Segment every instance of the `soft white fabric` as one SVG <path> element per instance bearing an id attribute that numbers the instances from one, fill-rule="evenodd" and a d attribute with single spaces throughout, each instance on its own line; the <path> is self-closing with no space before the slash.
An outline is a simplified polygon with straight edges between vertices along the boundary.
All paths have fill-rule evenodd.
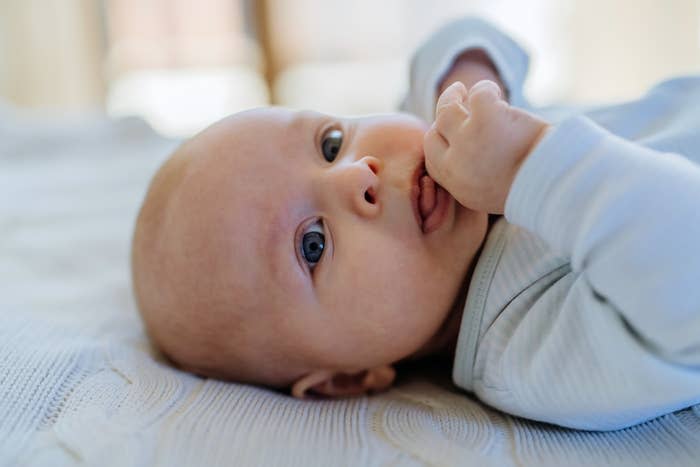
<path id="1" fill-rule="evenodd" d="M 700 245 L 700 77 L 684 77 L 662 83 L 635 102 L 583 111 L 572 109 L 531 109 L 555 125 L 519 169 L 506 202 L 505 214 L 491 230 L 472 277 L 461 326 L 453 374 L 454 382 L 493 406 L 513 414 L 570 427 L 597 430 L 620 429 L 700 402 Z M 453 46 L 484 48 L 496 64 L 517 105 L 528 105 L 518 99 L 525 78 L 526 52 L 488 24 L 470 18 L 454 23 L 429 40 L 413 62 L 419 65 L 440 56 L 442 64 L 461 51 Z M 435 69 L 414 67 L 414 111 L 426 113 L 425 102 L 434 102 Z"/>

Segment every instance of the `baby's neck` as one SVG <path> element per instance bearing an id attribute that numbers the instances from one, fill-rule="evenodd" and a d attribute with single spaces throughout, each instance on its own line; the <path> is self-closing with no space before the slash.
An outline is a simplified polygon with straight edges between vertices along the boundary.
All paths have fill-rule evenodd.
<path id="1" fill-rule="evenodd" d="M 408 358 L 408 360 L 415 360 L 423 357 L 434 356 L 442 357 L 452 359 L 457 348 L 457 337 L 459 337 L 459 329 L 462 322 L 462 315 L 467 299 L 467 294 L 477 262 L 486 242 L 484 239 L 471 262 L 458 293 L 454 301 L 447 317 L 433 337 L 420 349 Z M 489 215 L 489 230 L 498 219 L 502 217 L 498 215 Z"/>
<path id="2" fill-rule="evenodd" d="M 458 337 L 468 289 L 473 271 L 473 265 L 477 261 L 473 261 L 458 294 L 446 319 L 441 328 L 440 332 L 438 333 L 435 348 L 431 354 L 447 358 L 453 359 L 455 354 Z"/>
<path id="3" fill-rule="evenodd" d="M 451 359 L 454 357 L 458 337 L 467 293 L 476 262 L 480 252 L 478 252 L 471 264 L 449 313 L 439 329 L 426 345 L 407 358 L 407 360 L 414 360 L 430 356 L 436 356 Z"/>
<path id="4" fill-rule="evenodd" d="M 485 242 L 485 237 L 481 245 L 472 259 L 457 296 L 452 305 L 450 312 L 435 335 L 419 350 L 404 360 L 414 360 L 430 356 L 436 356 L 451 359 L 453 359 L 455 352 L 468 290 L 475 268 L 484 246 Z M 494 223 L 503 216 L 497 215 L 489 215 L 487 235 Z"/>

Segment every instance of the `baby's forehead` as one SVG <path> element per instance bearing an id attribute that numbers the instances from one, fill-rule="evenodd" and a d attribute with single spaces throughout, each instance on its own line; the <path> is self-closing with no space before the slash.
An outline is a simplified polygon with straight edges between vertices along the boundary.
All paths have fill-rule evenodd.
<path id="1" fill-rule="evenodd" d="M 232 116 L 213 126 L 199 137 L 201 150 L 214 166 L 234 165 L 239 173 L 261 170 L 271 172 L 288 169 L 315 148 L 318 129 L 326 122 L 334 118 L 311 110 L 297 111 L 288 109 L 271 107 L 246 111 Z"/>
<path id="2" fill-rule="evenodd" d="M 270 288 L 270 282 L 276 275 L 270 273 L 267 259 L 279 244 L 294 244 L 285 234 L 293 232 L 301 204 L 293 201 L 302 199 L 304 186 L 300 170 L 291 170 L 299 161 L 310 160 L 307 150 L 314 145 L 314 128 L 324 115 L 313 112 L 299 112 L 286 109 L 269 108 L 251 110 L 227 118 L 201 135 L 179 199 L 178 219 L 187 226 L 188 238 L 197 240 L 197 251 L 206 252 L 209 264 L 216 265 L 217 271 L 225 271 L 232 281 L 262 288 Z"/>
<path id="3" fill-rule="evenodd" d="M 248 110 L 233 115 L 221 121 L 227 127 L 225 131 L 230 132 L 242 137 L 256 136 L 262 133 L 269 137 L 274 136 L 271 131 L 280 132 L 289 138 L 309 129 L 309 124 L 333 117 L 311 110 L 296 110 L 279 107 L 267 107 Z"/>

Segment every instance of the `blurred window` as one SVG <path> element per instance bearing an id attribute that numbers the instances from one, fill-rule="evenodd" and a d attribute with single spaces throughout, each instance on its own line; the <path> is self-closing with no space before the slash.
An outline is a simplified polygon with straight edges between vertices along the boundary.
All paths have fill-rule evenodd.
<path id="1" fill-rule="evenodd" d="M 0 94 L 19 106 L 64 110 L 103 107 L 113 116 L 137 114 L 147 119 L 158 131 L 175 136 L 188 136 L 227 114 L 252 107 L 272 104 L 346 115 L 395 111 L 407 88 L 409 58 L 416 47 L 445 22 L 467 14 L 483 16 L 510 35 L 530 52 L 531 68 L 524 90 L 534 104 L 569 103 L 603 103 L 635 98 L 663 78 L 700 71 L 700 2 L 694 0 L 655 1 L 651 0 L 477 0 L 323 0 L 0 0 Z"/>
<path id="2" fill-rule="evenodd" d="M 106 71 L 110 85 L 106 104 L 108 112 L 113 115 L 139 114 L 148 120 L 161 132 L 177 136 L 192 134 L 208 124 L 226 115 L 250 107 L 266 105 L 269 101 L 268 88 L 263 75 L 263 59 L 254 28 L 250 27 L 254 19 L 250 6 L 255 3 L 239 0 L 108 0 L 104 3 L 109 47 L 106 63 Z"/>

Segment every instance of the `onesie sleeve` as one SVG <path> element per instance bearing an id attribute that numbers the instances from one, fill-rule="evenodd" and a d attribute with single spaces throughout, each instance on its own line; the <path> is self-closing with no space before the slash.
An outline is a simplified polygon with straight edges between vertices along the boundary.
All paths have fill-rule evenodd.
<path id="1" fill-rule="evenodd" d="M 400 109 L 410 112 L 429 122 L 434 121 L 434 109 L 437 98 L 438 85 L 451 67 L 455 59 L 462 53 L 470 49 L 483 49 L 493 62 L 497 71 L 507 90 L 510 104 L 520 107 L 528 107 L 522 93 L 529 63 L 528 54 L 515 41 L 486 21 L 473 17 L 467 17 L 447 24 L 432 35 L 413 54 L 410 66 L 409 89 Z"/>
<path id="2" fill-rule="evenodd" d="M 531 304 L 506 342 L 499 345 L 496 369 L 480 381 L 480 396 L 500 408 L 522 416 L 576 428 L 604 430 L 626 427 L 700 402 L 700 166 L 677 154 L 658 152 L 617 137 L 581 115 L 567 120 L 550 130 L 524 162 L 513 183 L 505 205 L 505 219 L 536 234 L 561 255 L 570 259 L 572 271 Z"/>

